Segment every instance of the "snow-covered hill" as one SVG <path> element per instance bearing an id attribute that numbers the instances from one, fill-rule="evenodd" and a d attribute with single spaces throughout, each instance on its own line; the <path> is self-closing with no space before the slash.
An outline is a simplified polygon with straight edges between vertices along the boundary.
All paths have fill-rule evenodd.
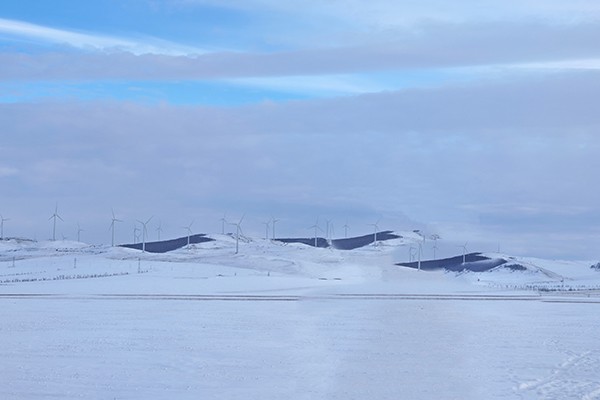
<path id="1" fill-rule="evenodd" d="M 3 290 L 25 291 L 33 283 L 78 280 L 78 287 L 87 286 L 83 281 L 93 278 L 111 278 L 105 289 L 103 281 L 95 280 L 93 286 L 97 291 L 108 290 L 117 286 L 126 291 L 144 290 L 144 282 L 150 278 L 175 292 L 201 293 L 205 291 L 215 292 L 228 289 L 234 283 L 230 282 L 223 288 L 211 281 L 210 287 L 197 282 L 192 285 L 182 283 L 184 276 L 191 280 L 209 280 L 233 276 L 237 290 L 250 292 L 261 289 L 262 284 L 271 291 L 279 285 L 281 290 L 300 286 L 312 289 L 327 287 L 331 290 L 335 287 L 362 284 L 361 291 L 381 290 L 389 292 L 419 293 L 425 291 L 446 293 L 466 284 L 471 290 L 506 289 L 544 291 L 569 291 L 592 290 L 600 288 L 600 271 L 591 267 L 592 262 L 560 261 L 513 257 L 505 254 L 471 253 L 454 257 L 437 260 L 423 260 L 420 264 L 421 271 L 415 271 L 419 266 L 419 262 L 397 263 L 395 259 L 398 249 L 413 242 L 398 235 L 389 235 L 388 240 L 349 250 L 339 250 L 332 247 L 322 248 L 298 243 L 240 237 L 239 253 L 235 254 L 236 238 L 230 235 L 201 235 L 201 241 L 166 253 L 154 253 L 123 247 L 93 246 L 71 241 L 41 242 L 14 239 L 0 241 L 0 282 Z M 51 288 L 57 285 L 44 285 Z"/>

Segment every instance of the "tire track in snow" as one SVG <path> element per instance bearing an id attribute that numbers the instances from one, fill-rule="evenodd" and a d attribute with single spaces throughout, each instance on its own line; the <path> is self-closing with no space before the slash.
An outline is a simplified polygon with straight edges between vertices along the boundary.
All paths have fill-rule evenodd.
<path id="1" fill-rule="evenodd" d="M 579 353 L 573 353 L 563 362 L 555 367 L 548 376 L 532 381 L 521 383 L 518 389 L 523 392 L 534 392 L 538 399 L 571 399 L 594 400 L 600 399 L 600 379 L 598 375 L 597 368 L 600 363 L 600 351 L 596 350 Z"/>
<path id="2" fill-rule="evenodd" d="M 183 294 L 161 293 L 133 293 L 99 294 L 72 294 L 24 293 L 5 293 L 0 295 L 0 300 L 31 299 L 53 299 L 62 300 L 75 299 L 98 300 L 170 300 L 193 301 L 291 301 L 326 300 L 344 301 L 349 300 L 380 301 L 518 301 L 562 302 L 569 303 L 581 303 L 600 304 L 600 298 L 584 298 L 562 299 L 533 295 L 495 295 L 475 294 L 471 295 L 455 294 L 354 294 L 292 295 L 241 294 Z"/>

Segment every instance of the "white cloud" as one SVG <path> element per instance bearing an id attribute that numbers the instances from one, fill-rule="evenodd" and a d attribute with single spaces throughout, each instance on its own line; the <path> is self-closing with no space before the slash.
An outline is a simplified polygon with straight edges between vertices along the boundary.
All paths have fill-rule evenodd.
<path id="1" fill-rule="evenodd" d="M 592 216 L 600 216 L 600 191 L 592 184 L 600 167 L 600 141 L 596 134 L 600 118 L 594 107 L 600 99 L 598 73 L 577 71 L 568 74 L 544 75 L 533 81 L 483 83 L 313 101 L 262 104 L 240 107 L 146 106 L 123 103 L 52 103 L 0 105 L 4 128 L 14 134 L 4 140 L 1 160 L 20 171 L 20 181 L 3 186 L 3 193 L 9 193 L 7 209 L 14 209 L 26 198 L 31 208 L 42 209 L 64 198 L 71 202 L 70 213 L 88 215 L 104 205 L 108 217 L 111 206 L 130 209 L 134 216 L 168 214 L 169 219 L 186 221 L 197 213 L 214 214 L 214 231 L 223 212 L 268 217 L 275 209 L 286 220 L 281 232 L 300 234 L 306 232 L 307 220 L 318 216 L 350 217 L 350 224 L 363 227 L 379 214 L 386 216 L 382 223 L 391 229 L 412 228 L 389 216 L 404 214 L 426 223 L 441 221 L 439 226 L 462 226 L 463 235 L 486 235 L 490 242 L 507 237 L 502 248 L 509 253 L 508 241 L 527 254 L 519 238 L 538 237 L 527 246 L 539 253 L 546 246 L 543 232 L 552 232 L 554 247 L 562 237 L 565 242 L 560 253 L 577 256 L 566 240 L 596 228 Z M 588 255 L 595 249 L 590 238 Z"/>
<path id="2" fill-rule="evenodd" d="M 126 51 L 136 54 L 167 54 L 171 55 L 192 54 L 200 54 L 204 52 L 200 49 L 181 45 L 162 40 L 147 37 L 142 40 L 138 40 L 99 34 L 77 32 L 71 30 L 54 28 L 21 21 L 0 18 L 0 33 L 16 37 L 26 38 L 31 40 L 62 45 L 66 45 L 85 50 L 95 50 Z"/>
<path id="3" fill-rule="evenodd" d="M 3 67 L 0 73 L 0 80 L 26 79 L 47 80 L 67 79 L 78 80 L 112 79 L 169 80 L 275 77 L 281 76 L 334 75 L 379 71 L 451 68 L 473 66 L 510 66 L 556 63 L 564 63 L 570 60 L 599 59 L 600 53 L 596 40 L 600 35 L 600 22 L 578 25 L 551 25 L 537 24 L 519 24 L 427 25 L 421 33 L 416 36 L 408 33 L 392 42 L 325 49 L 314 49 L 268 53 L 216 52 L 189 57 L 154 54 L 136 55 L 124 52 L 107 54 L 97 53 L 75 54 L 70 53 L 28 54 L 1 53 L 0 58 Z"/>
<path id="4" fill-rule="evenodd" d="M 450 2 L 443 0 L 404 1 L 390 0 L 332 0 L 328 1 L 312 0 L 297 2 L 270 0 L 179 0 L 180 4 L 195 5 L 209 5 L 258 12 L 274 12 L 297 16 L 301 15 L 314 18 L 321 16 L 329 21 L 334 20 L 343 21 L 347 24 L 389 27 L 404 26 L 425 20 L 451 21 L 455 22 L 491 20 L 521 19 L 526 17 L 552 19 L 562 21 L 571 21 L 575 19 L 592 19 L 600 15 L 600 6 L 596 0 L 575 0 L 567 2 L 560 0 L 465 0 Z"/>

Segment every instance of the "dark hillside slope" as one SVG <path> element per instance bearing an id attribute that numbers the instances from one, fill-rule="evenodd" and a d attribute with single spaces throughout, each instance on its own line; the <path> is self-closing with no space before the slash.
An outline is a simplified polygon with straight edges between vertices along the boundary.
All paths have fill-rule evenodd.
<path id="1" fill-rule="evenodd" d="M 442 270 L 457 272 L 465 271 L 480 272 L 484 272 L 503 265 L 509 266 L 506 259 L 500 258 L 491 258 L 484 256 L 480 253 L 470 253 L 465 255 L 465 263 L 463 263 L 463 257 L 462 255 L 444 259 L 421 261 L 421 270 L 427 271 Z M 407 263 L 399 263 L 395 265 L 417 269 L 418 267 L 418 262 L 411 262 Z M 510 269 L 520 269 L 515 266 L 515 264 L 511 264 Z"/>
<path id="2" fill-rule="evenodd" d="M 149 242 L 145 243 L 145 251 L 153 253 L 164 253 L 178 249 L 184 247 L 188 244 L 188 237 L 186 236 L 180 238 L 163 241 Z M 206 242 L 213 241 L 214 239 L 209 238 L 204 234 L 197 234 L 189 236 L 189 243 L 194 244 Z M 128 244 L 120 245 L 120 247 L 132 248 L 133 249 L 142 250 L 142 243 L 137 243 L 133 244 Z"/>

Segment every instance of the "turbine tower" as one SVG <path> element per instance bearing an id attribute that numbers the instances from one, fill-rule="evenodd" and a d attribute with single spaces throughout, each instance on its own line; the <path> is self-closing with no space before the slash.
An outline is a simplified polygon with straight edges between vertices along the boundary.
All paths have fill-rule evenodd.
<path id="1" fill-rule="evenodd" d="M 226 214 L 224 214 L 222 218 L 220 220 L 222 223 L 222 233 L 224 236 L 225 232 L 225 225 L 227 222 L 226 218 Z"/>
<path id="2" fill-rule="evenodd" d="M 80 234 L 83 230 L 84 231 L 80 226 L 79 222 L 77 222 L 77 228 L 78 226 L 77 233 L 77 241 L 80 242 Z"/>
<path id="3" fill-rule="evenodd" d="M 315 248 L 318 247 L 318 239 L 317 241 L 318 230 L 323 231 L 320 227 L 319 224 L 319 218 L 317 218 L 316 223 L 312 226 L 309 227 L 309 230 L 310 229 L 314 228 L 315 232 L 314 237 L 314 246 Z"/>
<path id="4" fill-rule="evenodd" d="M 377 239 L 378 225 L 380 221 L 380 219 L 378 219 L 376 223 L 372 224 L 369 224 L 369 225 L 374 227 L 374 247 L 377 247 Z"/>
<path id="5" fill-rule="evenodd" d="M 190 224 L 188 226 L 184 226 L 183 229 L 187 229 L 186 230 L 188 234 L 187 239 L 187 248 L 189 248 L 190 244 L 190 237 L 192 233 L 191 226 L 193 225 L 194 221 L 193 219 Z"/>
<path id="6" fill-rule="evenodd" d="M 1 214 L 0 217 L 0 240 L 3 240 L 4 238 L 4 222 L 9 220 L 8 218 L 4 218 Z"/>
<path id="7" fill-rule="evenodd" d="M 56 241 L 56 220 L 59 219 L 64 222 L 64 221 L 60 216 L 57 211 L 57 204 L 56 204 L 54 213 L 49 219 L 49 220 L 53 219 L 53 241 Z"/>
<path id="8" fill-rule="evenodd" d="M 115 216 L 114 209 L 111 209 L 112 213 L 112 219 L 111 224 L 109 228 L 112 232 L 111 241 L 111 246 L 114 247 L 115 227 L 115 223 L 118 222 L 124 222 L 121 220 L 116 218 Z M 134 244 L 135 242 L 135 231 L 134 233 Z"/>
<path id="9" fill-rule="evenodd" d="M 421 268 L 422 248 L 422 245 L 425 241 L 425 237 L 421 232 L 420 230 L 413 230 L 413 232 L 417 234 L 421 239 L 418 244 L 418 269 L 420 272 Z"/>
<path id="10" fill-rule="evenodd" d="M 142 251 L 145 252 L 146 239 L 147 235 L 147 225 L 153 217 L 152 215 L 149 219 L 144 222 L 139 220 L 136 220 L 143 226 L 142 235 Z"/>
<path id="11" fill-rule="evenodd" d="M 465 244 L 461 246 L 458 247 L 462 247 L 463 251 L 463 264 L 467 263 L 466 262 L 466 259 L 467 245 L 468 242 L 465 242 Z"/>
<path id="12" fill-rule="evenodd" d="M 162 240 L 161 239 L 161 232 L 163 231 L 162 227 L 162 223 L 163 222 L 159 221 L 159 224 L 156 230 L 158 234 L 158 241 Z"/>
<path id="13" fill-rule="evenodd" d="M 275 233 L 275 224 L 281 220 L 277 219 L 274 219 L 276 218 L 272 217 L 272 239 L 274 239 L 276 238 Z"/>
<path id="14" fill-rule="evenodd" d="M 326 238 L 331 241 L 334 234 L 334 226 L 332 221 L 330 220 L 326 220 Z"/>
<path id="15" fill-rule="evenodd" d="M 139 240 L 139 228 L 138 228 L 136 223 L 134 223 L 133 236 L 133 242 L 134 244 L 138 242 Z"/>
<path id="16" fill-rule="evenodd" d="M 432 239 L 434 243 L 433 246 L 433 258 L 435 261 L 436 257 L 437 245 L 437 240 L 441 239 L 439 238 L 441 237 L 437 234 L 432 234 L 430 237 L 431 241 Z"/>
<path id="17" fill-rule="evenodd" d="M 239 250 L 239 238 L 241 230 L 241 224 L 245 216 L 245 213 L 241 218 L 238 223 L 230 223 L 228 224 L 236 226 L 236 247 L 235 254 L 238 254 Z"/>
<path id="18" fill-rule="evenodd" d="M 271 221 L 267 221 L 262 223 L 265 225 L 265 240 L 268 240 L 269 229 L 271 224 Z"/>
<path id="19" fill-rule="evenodd" d="M 347 219 L 346 222 L 344 226 L 343 225 L 345 232 L 345 238 L 349 237 L 348 236 L 348 231 L 349 227 Z"/>

